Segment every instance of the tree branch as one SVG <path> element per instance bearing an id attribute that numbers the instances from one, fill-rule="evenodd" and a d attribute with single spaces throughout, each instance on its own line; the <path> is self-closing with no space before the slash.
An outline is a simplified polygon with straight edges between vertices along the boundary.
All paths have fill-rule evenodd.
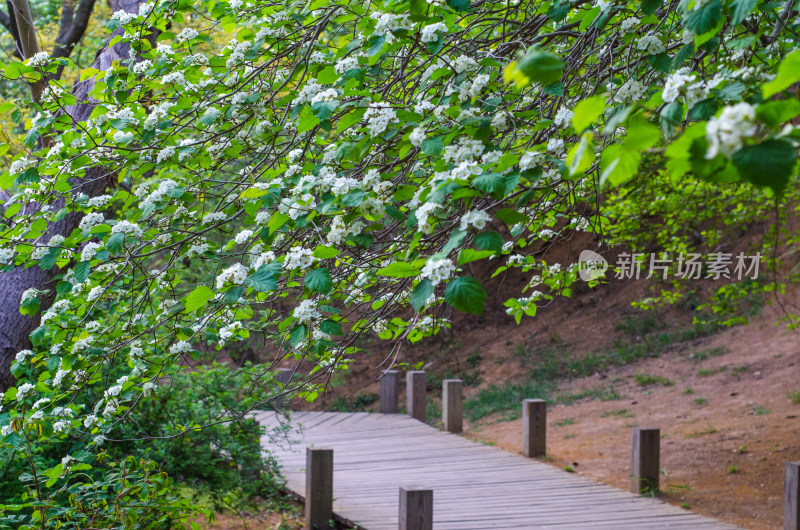
<path id="1" fill-rule="evenodd" d="M 83 36 L 87 28 L 95 4 L 95 0 L 80 0 L 77 9 L 73 12 L 72 8 L 67 6 L 67 2 L 63 2 L 61 26 L 60 31 L 55 43 L 52 57 L 68 57 L 71 53 L 75 46 Z"/>

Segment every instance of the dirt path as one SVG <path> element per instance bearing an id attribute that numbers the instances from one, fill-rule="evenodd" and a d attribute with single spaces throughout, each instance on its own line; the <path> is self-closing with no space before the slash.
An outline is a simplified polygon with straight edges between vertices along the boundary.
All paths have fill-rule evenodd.
<path id="1" fill-rule="evenodd" d="M 784 463 L 800 459 L 800 405 L 793 402 L 788 393 L 800 392 L 800 335 L 775 326 L 775 315 L 770 311 L 752 323 L 716 334 L 691 352 L 678 352 L 607 371 L 602 377 L 614 382 L 622 400 L 580 402 L 570 406 L 558 405 L 548 411 L 548 456 L 557 467 L 571 466 L 578 474 L 625 489 L 629 482 L 631 428 L 638 425 L 662 428 L 662 485 L 666 501 L 749 529 L 772 529 L 781 527 Z M 468 428 L 467 436 L 514 451 L 520 451 L 521 420 L 496 423 L 487 418 Z M 575 381 L 564 389 L 572 391 L 602 385 L 601 375 Z M 673 384 L 641 386 L 635 381 L 636 374 L 666 378 Z"/>

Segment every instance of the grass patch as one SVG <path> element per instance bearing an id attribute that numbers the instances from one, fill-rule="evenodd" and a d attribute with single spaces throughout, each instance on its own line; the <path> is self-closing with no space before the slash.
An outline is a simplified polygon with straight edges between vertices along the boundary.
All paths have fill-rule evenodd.
<path id="1" fill-rule="evenodd" d="M 757 416 L 766 415 L 771 413 L 771 411 L 760 405 L 756 405 L 753 409 L 753 413 Z"/>
<path id="2" fill-rule="evenodd" d="M 562 427 L 563 426 L 571 425 L 575 424 L 575 421 L 570 418 L 555 423 L 554 425 Z"/>
<path id="3" fill-rule="evenodd" d="M 792 393 L 789 393 L 788 396 L 790 400 L 791 400 L 793 404 L 800 405 L 800 392 L 796 392 Z"/>
<path id="4" fill-rule="evenodd" d="M 659 376 L 655 376 L 644 374 L 639 373 L 634 375 L 634 379 L 638 386 L 649 386 L 653 385 L 672 386 L 673 382 L 665 377 Z"/>
<path id="5" fill-rule="evenodd" d="M 719 431 L 710 425 L 708 427 L 700 431 L 693 432 L 686 435 L 687 438 L 696 438 L 707 435 L 714 434 Z"/>
<path id="6" fill-rule="evenodd" d="M 627 418 L 632 418 L 635 416 L 627 409 L 619 409 L 612 411 L 607 411 L 601 414 L 601 417 L 606 417 Z"/>
<path id="7" fill-rule="evenodd" d="M 695 398 L 694 401 L 697 405 L 703 406 L 704 405 L 708 402 L 706 398 L 698 397 L 699 398 Z"/>
<path id="8" fill-rule="evenodd" d="M 683 390 L 683 394 L 688 395 L 689 395 L 693 394 L 694 391 L 692 387 L 687 387 Z"/>

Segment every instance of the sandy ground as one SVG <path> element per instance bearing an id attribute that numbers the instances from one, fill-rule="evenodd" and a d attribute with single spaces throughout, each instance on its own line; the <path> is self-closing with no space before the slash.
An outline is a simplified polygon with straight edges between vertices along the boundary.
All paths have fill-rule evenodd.
<path id="1" fill-rule="evenodd" d="M 729 329 L 697 344 L 695 350 L 676 352 L 575 381 L 570 386 L 573 390 L 602 385 L 612 380 L 623 400 L 580 402 L 570 406 L 556 405 L 548 411 L 548 456 L 555 467 L 570 466 L 583 476 L 621 488 L 629 487 L 631 428 L 635 426 L 659 427 L 662 431 L 661 484 L 665 501 L 749 529 L 773 529 L 782 526 L 784 463 L 800 459 L 800 405 L 794 404 L 788 392 L 800 392 L 800 347 L 797 333 L 774 326 L 774 312 L 747 325 Z M 487 419 L 468 427 L 467 436 L 517 452 L 521 449 L 521 420 L 497 423 Z M 655 385 L 640 387 L 634 380 L 634 374 L 661 376 L 673 382 L 672 386 Z M 717 354 L 699 362 L 691 357 L 699 351 L 711 351 Z"/>

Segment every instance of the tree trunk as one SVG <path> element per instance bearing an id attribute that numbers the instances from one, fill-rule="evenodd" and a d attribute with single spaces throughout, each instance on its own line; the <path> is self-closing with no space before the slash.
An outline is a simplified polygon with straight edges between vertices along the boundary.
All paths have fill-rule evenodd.
<path id="1" fill-rule="evenodd" d="M 52 279 L 58 272 L 56 268 L 46 271 L 35 265 L 28 268 L 19 266 L 7 273 L 0 273 L 0 392 L 7 390 L 15 381 L 9 369 L 17 352 L 30 347 L 29 334 L 39 326 L 41 313 L 49 308 L 55 298 L 55 286 Z M 129 43 L 117 43 L 109 48 L 108 43 L 114 36 L 123 34 L 124 30 L 120 27 L 110 35 L 106 45 L 99 51 L 93 63 L 92 67 L 103 71 L 109 69 L 114 61 L 129 59 L 131 50 Z M 72 183 L 76 193 L 85 193 L 91 197 L 102 194 L 106 187 L 108 168 L 92 167 L 87 170 L 85 177 Z M 96 105 L 87 98 L 95 83 L 92 78 L 73 85 L 73 94 L 83 103 L 66 109 L 74 122 L 85 121 Z M 31 288 L 42 290 L 49 289 L 49 294 L 42 300 L 40 313 L 33 317 L 23 316 L 19 311 L 20 300 L 23 292 Z M 79 225 L 82 215 L 78 213 L 71 213 L 64 220 L 52 224 L 42 239 L 46 241 L 55 234 L 67 236 Z M 130 13 L 138 13 L 139 0 L 110 0 L 109 5 L 112 12 L 123 10 Z"/>

